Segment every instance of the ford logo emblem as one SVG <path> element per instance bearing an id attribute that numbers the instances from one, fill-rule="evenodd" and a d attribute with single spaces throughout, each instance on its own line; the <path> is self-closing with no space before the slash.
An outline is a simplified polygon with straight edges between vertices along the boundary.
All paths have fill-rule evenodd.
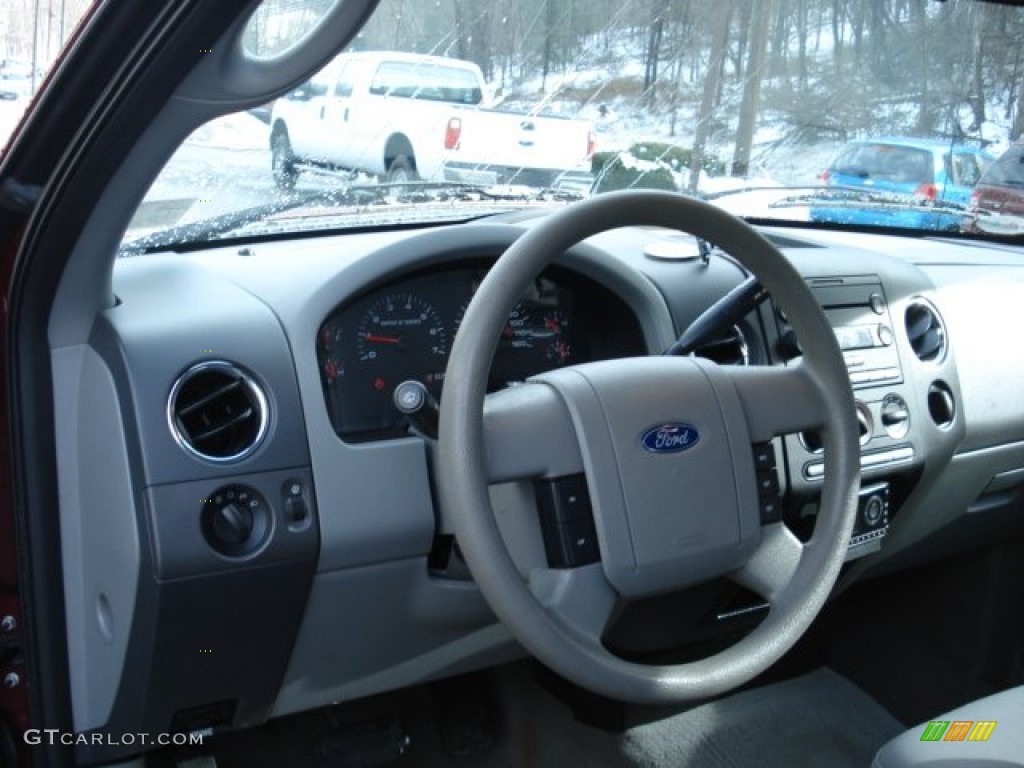
<path id="1" fill-rule="evenodd" d="M 688 449 L 699 443 L 699 432 L 693 425 L 680 422 L 671 422 L 652 426 L 643 433 L 641 443 L 646 450 L 655 453 L 677 453 Z"/>

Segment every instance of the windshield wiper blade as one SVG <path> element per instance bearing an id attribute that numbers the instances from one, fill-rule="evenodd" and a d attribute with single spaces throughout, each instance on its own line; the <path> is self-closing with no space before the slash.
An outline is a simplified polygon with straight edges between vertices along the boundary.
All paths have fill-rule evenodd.
<path id="1" fill-rule="evenodd" d="M 366 187 L 366 189 L 377 189 L 396 190 L 398 194 L 396 199 L 400 202 L 408 202 L 460 200 L 474 201 L 481 200 L 530 202 L 537 201 L 570 202 L 583 199 L 583 195 L 575 192 L 547 187 L 532 187 L 527 185 L 509 184 L 500 184 L 486 185 L 468 182 L 448 181 L 404 181 L 406 182 L 384 183 Z"/>
<path id="2" fill-rule="evenodd" d="M 399 203 L 408 204 L 456 201 L 569 202 L 582 199 L 582 195 L 568 191 L 515 185 L 497 185 L 487 186 L 461 182 L 406 181 L 402 182 L 350 186 L 331 190 L 317 190 L 288 196 L 276 201 L 173 227 L 138 237 L 122 244 L 117 255 L 128 256 L 160 250 L 181 244 L 205 243 L 241 229 L 258 224 L 286 211 L 323 206 L 329 208 L 383 206 Z"/>
<path id="3" fill-rule="evenodd" d="M 250 207 L 154 232 L 123 243 L 119 249 L 118 256 L 129 256 L 153 251 L 184 243 L 206 242 L 283 212 L 308 206 L 325 205 L 333 206 L 378 204 L 385 201 L 384 195 L 373 187 L 365 186 L 324 191 L 320 190 L 290 195 L 277 201 Z"/>
<path id="4" fill-rule="evenodd" d="M 966 205 L 949 201 L 933 201 L 908 195 L 841 185 L 816 185 L 785 187 L 759 185 L 751 185 L 711 193 L 703 196 L 705 200 L 710 201 L 751 193 L 777 194 L 778 198 L 766 203 L 766 208 L 823 207 L 850 208 L 860 207 L 881 208 L 895 208 L 908 210 L 950 211 L 961 212 L 966 210 Z"/>

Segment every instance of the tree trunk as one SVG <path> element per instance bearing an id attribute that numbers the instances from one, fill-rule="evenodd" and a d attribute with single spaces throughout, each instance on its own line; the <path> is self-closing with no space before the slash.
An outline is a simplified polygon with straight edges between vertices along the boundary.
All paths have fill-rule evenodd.
<path id="1" fill-rule="evenodd" d="M 764 73 L 769 21 L 772 11 L 773 0 L 755 0 L 753 7 L 750 48 L 738 125 L 732 172 L 732 176 L 743 177 L 749 175 L 749 170 L 756 119 L 759 107 L 761 86 Z"/>
<path id="2" fill-rule="evenodd" d="M 726 52 L 726 41 L 728 36 L 733 0 L 718 0 L 713 22 L 714 26 L 709 61 L 695 133 L 694 145 L 691 152 L 690 175 L 688 190 L 691 194 L 696 193 L 705 152 L 715 100 L 722 74 L 722 66 Z"/>
<path id="3" fill-rule="evenodd" d="M 1011 139 L 1016 140 L 1024 137 L 1024 89 L 1018 85 L 1017 90 L 1016 106 L 1013 126 L 1011 132 Z"/>
<path id="4" fill-rule="evenodd" d="M 969 129 L 973 133 L 978 131 L 986 120 L 986 116 L 983 60 L 985 48 L 984 44 L 988 17 L 986 5 L 979 4 L 976 9 L 972 40 L 972 84 L 969 99 L 973 114 L 973 122 Z"/>
<path id="5" fill-rule="evenodd" d="M 916 129 L 918 133 L 926 134 L 932 130 L 934 123 L 934 116 L 929 84 L 930 60 L 928 56 L 919 56 L 918 114 Z M 929 28 L 925 4 L 927 0 L 912 0 L 911 8 L 912 22 L 912 27 L 923 51 L 930 49 Z"/>

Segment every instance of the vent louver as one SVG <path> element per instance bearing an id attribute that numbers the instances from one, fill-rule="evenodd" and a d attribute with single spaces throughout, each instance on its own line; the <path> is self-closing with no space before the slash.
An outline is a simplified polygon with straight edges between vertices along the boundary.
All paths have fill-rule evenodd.
<path id="1" fill-rule="evenodd" d="M 945 354 L 947 342 L 945 330 L 941 319 L 936 309 L 929 303 L 921 299 L 916 299 L 911 302 L 906 311 L 905 318 L 905 325 L 908 338 L 915 354 L 922 362 L 936 362 L 941 360 Z"/>
<path id="2" fill-rule="evenodd" d="M 225 462 L 237 461 L 251 454 L 258 446 L 265 435 L 268 421 L 267 401 L 262 391 L 251 378 L 229 362 L 205 362 L 192 367 L 181 376 L 172 389 L 168 403 L 168 419 L 171 430 L 179 444 L 188 452 L 208 461 Z"/>
<path id="3" fill-rule="evenodd" d="M 744 366 L 749 364 L 749 348 L 744 334 L 738 326 L 734 326 L 720 337 L 701 345 L 694 350 L 694 355 L 710 360 L 720 365 Z"/>

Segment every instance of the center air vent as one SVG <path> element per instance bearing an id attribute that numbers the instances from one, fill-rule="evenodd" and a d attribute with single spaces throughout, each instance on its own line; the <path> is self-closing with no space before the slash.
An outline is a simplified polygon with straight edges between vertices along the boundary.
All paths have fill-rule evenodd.
<path id="1" fill-rule="evenodd" d="M 195 365 L 182 375 L 172 389 L 168 403 L 168 421 L 173 434 L 180 445 L 190 453 L 208 461 L 227 462 L 240 460 L 253 452 L 265 436 L 268 422 L 267 398 L 253 379 L 231 363 L 215 361 Z"/>
<path id="2" fill-rule="evenodd" d="M 945 354 L 947 342 L 945 330 L 941 319 L 936 309 L 928 302 L 919 298 L 912 301 L 906 310 L 905 319 L 906 330 L 912 348 L 917 357 L 924 362 L 933 362 L 940 361 Z"/>
<path id="3" fill-rule="evenodd" d="M 730 330 L 718 338 L 709 341 L 693 350 L 695 355 L 712 361 L 720 365 L 737 365 L 741 366 L 749 364 L 749 348 L 744 334 L 738 326 L 733 326 Z"/>

